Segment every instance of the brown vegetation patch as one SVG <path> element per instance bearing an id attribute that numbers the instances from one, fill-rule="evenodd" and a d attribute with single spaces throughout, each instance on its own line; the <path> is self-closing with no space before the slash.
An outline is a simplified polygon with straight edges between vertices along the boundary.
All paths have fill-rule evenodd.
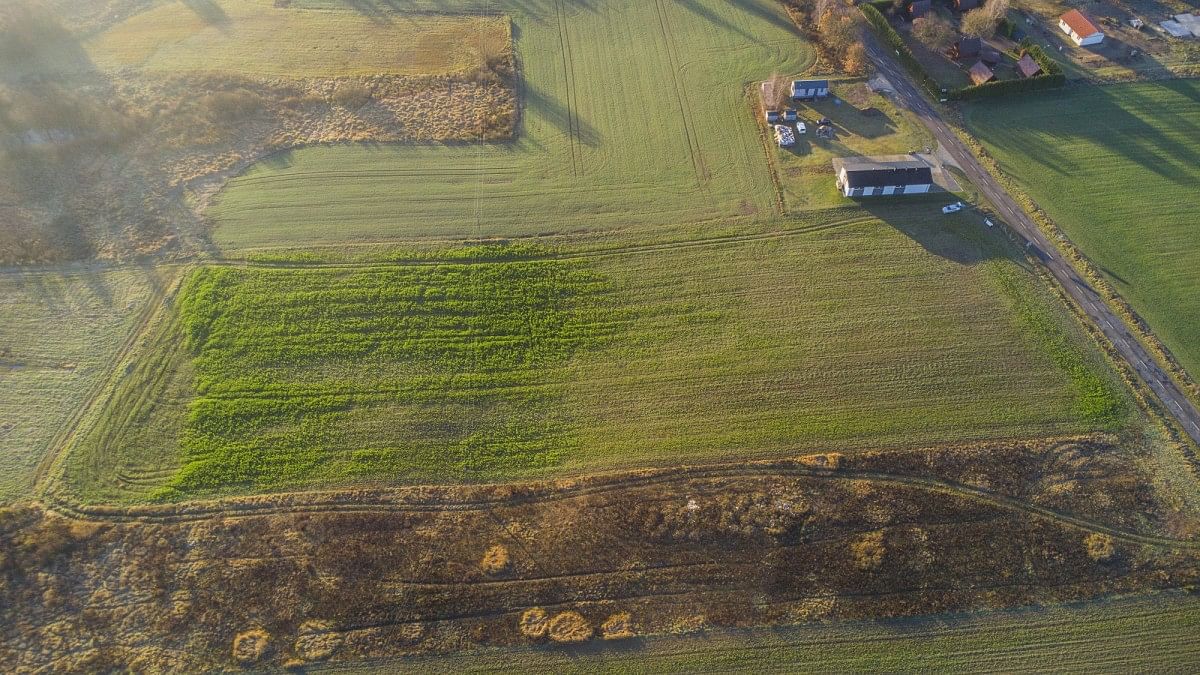
<path id="1" fill-rule="evenodd" d="M 270 641 L 268 633 L 260 629 L 252 629 L 240 633 L 235 636 L 232 643 L 232 655 L 235 661 L 245 665 L 249 665 L 257 662 L 265 656 L 268 650 Z"/>
<path id="2" fill-rule="evenodd" d="M 541 638 L 545 636 L 549 628 L 549 618 L 547 612 L 543 609 L 539 607 L 534 607 L 524 611 L 519 620 L 519 629 L 521 633 L 527 637 L 534 638 Z"/>
<path id="3" fill-rule="evenodd" d="M 633 626 L 631 616 L 629 612 L 620 612 L 610 616 L 601 626 L 601 635 L 604 640 L 611 640 L 626 639 L 634 637 L 636 633 Z"/>
<path id="4" fill-rule="evenodd" d="M 593 629 L 586 619 L 576 611 L 566 611 L 558 614 L 550 620 L 548 628 L 548 636 L 556 642 L 565 643 L 577 643 L 586 641 L 592 637 Z"/>
<path id="5" fill-rule="evenodd" d="M 486 574 L 493 575 L 499 574 L 508 568 L 510 561 L 507 549 L 502 545 L 497 544 L 489 548 L 485 553 L 480 563 L 480 567 Z"/>

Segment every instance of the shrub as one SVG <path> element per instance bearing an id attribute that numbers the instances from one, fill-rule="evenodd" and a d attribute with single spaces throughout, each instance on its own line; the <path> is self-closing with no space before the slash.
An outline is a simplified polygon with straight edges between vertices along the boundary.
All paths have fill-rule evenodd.
<path id="1" fill-rule="evenodd" d="M 549 628 L 549 623 L 546 611 L 539 607 L 535 607 L 526 610 L 520 617 L 518 626 L 521 633 L 527 637 L 534 638 L 540 638 L 546 635 Z"/>
<path id="2" fill-rule="evenodd" d="M 508 567 L 510 560 L 507 549 L 501 545 L 494 545 L 486 551 L 480 563 L 480 567 L 486 573 L 490 575 L 494 575 L 503 571 Z"/>
<path id="3" fill-rule="evenodd" d="M 1091 533 L 1085 539 L 1085 543 L 1088 555 L 1093 561 L 1104 562 L 1110 560 L 1116 551 L 1115 542 L 1111 536 L 1100 533 Z"/>
<path id="4" fill-rule="evenodd" d="M 601 635 L 604 640 L 611 640 L 631 638 L 635 636 L 635 632 L 632 627 L 631 616 L 629 612 L 620 612 L 609 617 L 601 626 Z"/>
<path id="5" fill-rule="evenodd" d="M 371 90 L 364 84 L 357 82 L 345 82 L 338 85 L 332 96 L 332 102 L 337 105 L 353 110 L 363 107 L 371 100 L 372 94 Z"/>
<path id="6" fill-rule="evenodd" d="M 269 646 L 269 635 L 265 630 L 255 628 L 235 635 L 232 645 L 232 656 L 239 664 L 251 664 L 260 660 L 266 653 Z"/>
<path id="7" fill-rule="evenodd" d="M 221 122 L 233 122 L 249 118 L 261 111 L 264 107 L 264 99 L 258 94 L 243 88 L 239 88 L 232 91 L 216 92 L 205 96 L 200 100 L 200 104 L 206 112 L 210 119 Z"/>
<path id="8" fill-rule="evenodd" d="M 567 611 L 558 614 L 550 621 L 548 629 L 549 637 L 556 642 L 565 643 L 576 643 L 583 642 L 591 638 L 593 634 L 593 629 L 584 617 L 575 611 Z"/>
<path id="9" fill-rule="evenodd" d="M 854 555 L 856 565 L 862 570 L 874 570 L 881 566 L 886 550 L 884 544 L 884 531 L 876 531 L 864 535 L 854 542 L 851 547 Z"/>

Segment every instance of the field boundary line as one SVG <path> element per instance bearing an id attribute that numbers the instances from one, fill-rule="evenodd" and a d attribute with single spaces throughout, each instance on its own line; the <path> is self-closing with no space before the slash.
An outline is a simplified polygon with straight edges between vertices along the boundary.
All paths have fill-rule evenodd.
<path id="1" fill-rule="evenodd" d="M 568 130 L 573 177 L 578 178 L 581 173 L 581 157 L 577 159 L 577 154 L 581 154 L 581 150 L 576 151 L 578 143 L 574 109 L 572 104 L 573 82 L 572 74 L 573 68 L 567 34 L 567 25 L 564 17 L 565 11 L 562 5 L 562 0 L 555 0 L 556 19 L 560 46 L 560 53 L 564 76 L 564 102 L 567 114 Z"/>
<path id="2" fill-rule="evenodd" d="M 705 479 L 792 477 L 848 481 L 865 481 L 967 497 L 1001 509 L 1019 512 L 1080 530 L 1105 534 L 1124 542 L 1163 548 L 1200 550 L 1200 541 L 1134 532 L 966 484 L 939 478 L 852 468 L 823 469 L 803 460 L 823 457 L 820 453 L 779 460 L 697 465 L 601 474 L 528 484 L 441 485 L 316 492 L 300 492 L 188 502 L 121 507 L 81 505 L 51 495 L 47 508 L 79 519 L 121 522 L 187 522 L 217 517 L 230 518 L 291 513 L 340 513 L 477 511 L 615 493 L 635 489 Z M 456 490 L 480 495 L 473 498 L 455 498 Z"/>
<path id="3" fill-rule="evenodd" d="M 664 42 L 664 48 L 667 56 L 671 79 L 683 126 L 689 153 L 697 179 L 697 186 L 711 207 L 712 201 L 708 186 L 707 175 L 698 145 L 697 136 L 687 102 L 686 89 L 681 86 L 678 75 L 680 65 L 674 49 L 674 34 L 669 21 L 669 9 L 663 5 L 663 0 L 654 0 Z"/>

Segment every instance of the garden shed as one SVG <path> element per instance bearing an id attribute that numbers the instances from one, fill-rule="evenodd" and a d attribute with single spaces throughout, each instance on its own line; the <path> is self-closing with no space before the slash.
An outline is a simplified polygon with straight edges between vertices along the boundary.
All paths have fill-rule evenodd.
<path id="1" fill-rule="evenodd" d="M 992 70 L 985 64 L 981 61 L 978 61 L 969 69 L 968 73 L 973 84 L 980 85 L 993 80 L 995 76 Z"/>

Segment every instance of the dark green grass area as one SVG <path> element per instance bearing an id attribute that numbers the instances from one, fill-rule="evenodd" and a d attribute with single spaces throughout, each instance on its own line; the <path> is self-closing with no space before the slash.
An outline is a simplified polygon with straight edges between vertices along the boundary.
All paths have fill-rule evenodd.
<path id="1" fill-rule="evenodd" d="M 1196 195 L 1200 180 L 1200 83 L 1193 80 L 1103 86 L 1078 86 L 1066 90 L 974 105 L 966 109 L 969 126 L 1000 163 L 1113 283 L 1193 376 L 1200 376 L 1200 206 Z"/>
<path id="2" fill-rule="evenodd" d="M 579 261 L 543 260 L 352 269 L 269 270 L 214 267 L 197 270 L 182 289 L 180 308 L 186 348 L 194 355 L 196 399 L 191 403 L 180 444 L 184 466 L 166 490 L 202 491 L 235 484 L 270 488 L 292 483 L 399 473 L 414 479 L 468 479 L 554 466 L 570 448 L 563 431 L 568 421 L 554 405 L 547 374 L 579 351 L 596 347 L 621 330 L 620 312 L 599 312 L 591 300 L 602 295 L 603 280 Z"/>

